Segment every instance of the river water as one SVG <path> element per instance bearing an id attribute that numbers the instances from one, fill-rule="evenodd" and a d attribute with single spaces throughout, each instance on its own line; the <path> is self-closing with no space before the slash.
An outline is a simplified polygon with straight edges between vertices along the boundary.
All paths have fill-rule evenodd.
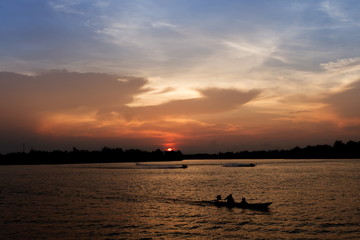
<path id="1" fill-rule="evenodd" d="M 179 163 L 188 165 L 187 169 L 173 169 L 167 162 L 160 168 L 155 167 L 137 166 L 133 163 L 64 165 L 16 166 L 0 166 L 0 239 L 7 239 L 360 239 L 360 160 L 187 160 Z M 214 199 L 219 193 L 224 197 L 231 192 L 238 202 L 244 196 L 248 202 L 273 202 L 268 211 L 221 208 L 200 202 Z M 257 167 L 223 167 L 222 164 L 229 163 L 255 163 Z"/>

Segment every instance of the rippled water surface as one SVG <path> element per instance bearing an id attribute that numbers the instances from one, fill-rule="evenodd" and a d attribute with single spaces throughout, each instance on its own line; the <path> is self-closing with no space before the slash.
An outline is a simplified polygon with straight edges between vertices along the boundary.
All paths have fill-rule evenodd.
<path id="1" fill-rule="evenodd" d="M 360 239 L 360 160 L 188 160 L 180 163 L 189 165 L 186 169 L 139 167 L 132 163 L 106 164 L 18 166 L 0 166 L 0 239 Z M 274 202 L 267 212 L 251 210 L 220 208 L 200 202 L 206 200 L 212 200 L 218 193 L 225 197 L 229 193 L 233 194 L 236 200 L 246 197 L 249 202 Z M 222 163 L 244 163 L 254 162 L 257 167 L 223 167 Z"/>

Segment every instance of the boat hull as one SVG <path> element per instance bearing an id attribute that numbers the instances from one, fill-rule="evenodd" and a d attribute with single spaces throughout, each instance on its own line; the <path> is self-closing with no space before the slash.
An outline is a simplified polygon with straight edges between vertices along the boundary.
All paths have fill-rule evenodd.
<path id="1" fill-rule="evenodd" d="M 222 167 L 255 167 L 256 165 L 252 163 L 248 164 L 236 163 L 227 163 L 222 165 L 224 166 Z"/>
<path id="2" fill-rule="evenodd" d="M 188 165 L 182 164 L 150 164 L 136 163 L 137 168 L 146 169 L 183 169 L 188 168 Z"/>
<path id="3" fill-rule="evenodd" d="M 267 210 L 270 204 L 271 206 L 272 202 L 262 203 L 249 203 L 245 204 L 241 203 L 230 203 L 223 201 L 209 201 L 207 202 L 218 207 L 238 208 L 247 209 L 263 210 Z"/>

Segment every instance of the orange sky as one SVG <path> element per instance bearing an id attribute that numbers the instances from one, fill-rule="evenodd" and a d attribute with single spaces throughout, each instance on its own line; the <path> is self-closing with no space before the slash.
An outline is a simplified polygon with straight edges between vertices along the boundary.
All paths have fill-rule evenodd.
<path id="1" fill-rule="evenodd" d="M 58 140 L 59 146 L 66 147 L 70 144 L 76 144 L 86 149 L 88 141 L 99 148 L 107 144 L 113 147 L 158 148 L 170 147 L 191 152 L 235 151 L 250 149 L 288 148 L 296 145 L 332 143 L 336 139 L 349 140 L 358 138 L 360 131 L 360 111 L 357 105 L 360 92 L 360 81 L 345 86 L 337 91 L 329 92 L 285 94 L 280 95 L 266 89 L 243 90 L 235 88 L 213 88 L 197 89 L 198 96 L 182 99 L 175 99 L 152 105 L 133 105 L 140 96 L 160 98 L 163 93 L 154 92 L 148 85 L 150 81 L 140 78 L 120 77 L 103 74 L 89 73 L 74 73 L 63 71 L 54 71 L 34 76 L 3 72 L 0 76 L 2 87 L 0 91 L 0 108 L 2 112 L 1 119 L 2 142 L 13 139 L 12 144 L 19 147 L 23 142 L 35 148 L 46 147 L 46 142 L 38 143 L 38 138 L 47 139 L 53 143 L 48 147 L 55 147 Z M 66 144 L 67 139 L 71 139 L 70 143 Z"/>

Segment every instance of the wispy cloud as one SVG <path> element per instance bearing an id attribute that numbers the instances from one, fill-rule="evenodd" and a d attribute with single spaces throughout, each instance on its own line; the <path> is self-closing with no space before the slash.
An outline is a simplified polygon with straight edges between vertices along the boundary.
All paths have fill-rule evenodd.
<path id="1" fill-rule="evenodd" d="M 81 10 L 78 9 L 80 8 L 76 8 L 76 4 L 77 5 L 79 1 L 68 1 L 64 0 L 62 1 L 49 1 L 48 3 L 55 11 L 62 12 L 68 14 L 77 14 L 82 15 L 85 13 Z"/>
<path id="2" fill-rule="evenodd" d="M 320 64 L 322 68 L 326 69 L 327 70 L 335 70 L 346 67 L 352 65 L 359 65 L 360 63 L 360 57 L 356 57 L 358 58 L 351 58 L 337 59 L 336 61 L 332 61 L 327 63 L 324 63 Z"/>
<path id="3" fill-rule="evenodd" d="M 320 9 L 325 12 L 328 16 L 338 21 L 343 22 L 348 22 L 349 20 L 349 19 L 345 11 L 344 10 L 341 6 L 341 1 L 332 1 L 326 0 L 321 3 L 321 7 Z"/>

